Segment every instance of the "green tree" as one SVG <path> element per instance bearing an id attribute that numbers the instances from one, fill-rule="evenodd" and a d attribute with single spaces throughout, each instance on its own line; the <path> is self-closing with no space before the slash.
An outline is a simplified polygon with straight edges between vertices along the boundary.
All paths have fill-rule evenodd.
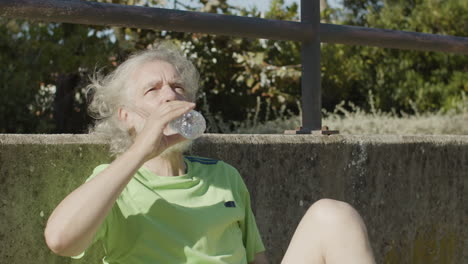
<path id="1" fill-rule="evenodd" d="M 301 65 L 300 42 L 278 41 L 139 29 L 133 28 L 88 26 L 59 23 L 46 23 L 0 18 L 0 60 L 2 67 L 0 90 L 4 95 L 0 102 L 0 133 L 77 133 L 84 132 L 90 120 L 86 116 L 83 88 L 87 82 L 87 76 L 96 68 L 106 67 L 107 72 L 112 70 L 132 52 L 145 48 L 163 39 L 169 39 L 177 43 L 196 65 L 201 73 L 201 88 L 196 103 L 207 118 L 210 132 L 226 132 L 247 118 L 262 121 L 278 118 L 274 113 L 287 113 L 285 117 L 299 113 Z M 367 107 L 369 91 L 374 95 L 376 107 L 386 111 L 393 109 L 407 111 L 415 108 L 420 111 L 449 109 L 465 98 L 468 91 L 467 70 L 468 60 L 467 56 L 430 52 L 406 51 L 367 47 L 322 44 L 322 75 L 323 107 L 330 111 L 343 100 L 354 102 L 359 107 Z M 322 10 L 322 20 L 326 22 L 461 36 L 467 36 L 467 23 L 460 25 L 460 21 L 468 21 L 468 2 L 453 0 L 402 1 L 346 0 L 344 10 L 326 8 Z M 175 2 L 175 8 L 216 13 L 261 17 L 261 13 L 256 9 L 239 8 L 228 4 L 226 0 L 213 1 L 199 0 L 192 7 Z M 298 4 L 285 5 L 284 0 L 273 0 L 264 18 L 299 21 Z M 113 3 L 152 6 L 158 5 L 158 1 L 106 0 Z"/>
<path id="2" fill-rule="evenodd" d="M 419 111 L 434 111 L 442 109 L 448 110 L 461 101 L 468 91 L 468 56 L 437 52 L 410 51 L 369 47 L 348 46 L 342 48 L 348 59 L 345 64 L 350 71 L 345 74 L 352 78 L 350 90 L 354 90 L 361 96 L 365 96 L 369 90 L 375 95 L 377 108 L 387 111 L 393 109 L 408 111 L 415 108 Z M 383 1 L 383 6 L 379 9 L 373 10 L 367 14 L 366 23 L 370 26 L 377 28 L 411 31 L 445 35 L 468 36 L 468 23 L 460 24 L 461 21 L 468 21 L 468 2 L 455 0 L 440 1 L 436 0 L 427 0 L 425 1 Z"/>
<path id="3" fill-rule="evenodd" d="M 86 112 L 82 110 L 85 103 L 81 88 L 86 80 L 85 75 L 87 69 L 91 69 L 100 64 L 108 64 L 106 53 L 113 49 L 112 45 L 107 38 L 101 38 L 89 33 L 99 31 L 100 27 L 86 27 L 78 25 L 50 23 L 34 23 L 27 21 L 2 19 L 0 27 L 0 49 L 4 52 L 0 52 L 0 59 L 2 66 L 2 82 L 0 86 L 3 95 L 0 100 L 0 114 L 2 122 L 0 133 L 33 133 L 82 131 L 86 122 Z"/>

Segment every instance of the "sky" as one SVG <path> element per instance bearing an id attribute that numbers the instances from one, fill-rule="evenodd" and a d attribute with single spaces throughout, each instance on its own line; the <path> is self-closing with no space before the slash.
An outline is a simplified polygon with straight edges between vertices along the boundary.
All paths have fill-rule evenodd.
<path id="1" fill-rule="evenodd" d="M 253 0 L 255 1 L 249 0 L 228 0 L 228 3 L 235 6 L 246 7 L 250 7 L 255 6 L 261 11 L 267 11 L 269 7 L 270 3 L 271 0 Z M 341 0 L 327 0 L 328 4 L 333 8 L 340 7 L 342 6 L 341 2 L 343 1 Z M 285 0 L 285 4 L 287 5 L 294 2 L 299 3 L 299 7 L 300 5 L 300 0 Z M 178 0 L 176 1 L 181 2 L 187 4 L 194 3 L 194 1 L 195 0 Z M 174 1 L 175 0 L 166 0 L 167 2 L 171 6 Z M 313 0 L 308 0 L 311 1 Z"/>
<path id="2" fill-rule="evenodd" d="M 256 1 L 248 0 L 229 0 L 228 2 L 233 5 L 235 5 L 247 7 L 256 6 L 262 11 L 266 11 L 268 8 L 271 0 L 254 0 Z M 328 3 L 332 8 L 341 6 L 341 0 L 328 0 Z M 285 0 L 285 4 L 289 4 L 293 2 L 299 3 L 299 7 L 300 5 L 300 0 Z"/>

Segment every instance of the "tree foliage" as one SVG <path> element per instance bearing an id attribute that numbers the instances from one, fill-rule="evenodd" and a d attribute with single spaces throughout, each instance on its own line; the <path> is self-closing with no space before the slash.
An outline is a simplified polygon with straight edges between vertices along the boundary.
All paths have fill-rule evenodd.
<path id="1" fill-rule="evenodd" d="M 410 51 L 369 47 L 348 46 L 343 48 L 343 53 L 349 58 L 344 62 L 349 72 L 345 75 L 350 77 L 351 87 L 347 91 L 354 90 L 359 98 L 352 98 L 357 102 L 363 102 L 366 91 L 370 91 L 376 96 L 376 107 L 388 112 L 392 109 L 408 111 L 415 107 L 419 111 L 436 111 L 440 109 L 447 110 L 460 103 L 468 91 L 468 56 L 435 52 Z M 455 0 L 441 1 L 437 0 L 413 1 L 384 1 L 383 6 L 377 9 L 370 9 L 366 17 L 366 24 L 373 27 L 397 30 L 412 31 L 443 35 L 468 36 L 468 24 L 459 22 L 468 21 L 468 2 Z"/>

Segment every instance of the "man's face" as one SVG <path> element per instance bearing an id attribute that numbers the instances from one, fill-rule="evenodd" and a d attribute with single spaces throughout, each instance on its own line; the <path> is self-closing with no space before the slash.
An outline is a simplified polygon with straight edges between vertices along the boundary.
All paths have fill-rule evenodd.
<path id="1" fill-rule="evenodd" d="M 163 61 L 153 61 L 144 64 L 132 74 L 129 84 L 131 105 L 126 107 L 123 113 L 119 114 L 121 119 L 126 122 L 129 127 L 133 127 L 137 135 L 143 128 L 150 113 L 157 110 L 159 106 L 169 101 L 178 100 L 187 100 L 185 95 L 186 93 L 179 75 L 175 68 L 170 63 Z M 161 157 L 168 157 L 176 153 L 182 153 L 190 148 L 194 140 L 186 140 L 170 147 L 160 154 Z M 164 135 L 170 135 L 176 133 L 165 128 Z"/>
<path id="2" fill-rule="evenodd" d="M 134 84 L 131 84 L 134 92 L 134 101 L 136 105 L 147 110 L 153 110 L 158 106 L 166 102 L 176 100 L 185 100 L 185 90 L 179 75 L 174 67 L 170 63 L 163 61 L 153 61 L 145 64 L 139 69 L 134 72 Z"/>
<path id="3" fill-rule="evenodd" d="M 131 116 L 130 121 L 130 125 L 134 127 L 137 133 L 140 132 L 143 127 L 147 117 L 145 114 L 149 114 L 157 110 L 159 106 L 169 101 L 178 100 L 186 100 L 184 87 L 177 71 L 170 63 L 163 61 L 153 61 L 144 64 L 132 74 L 129 86 L 131 96 L 130 100 L 133 101 L 129 114 Z"/>

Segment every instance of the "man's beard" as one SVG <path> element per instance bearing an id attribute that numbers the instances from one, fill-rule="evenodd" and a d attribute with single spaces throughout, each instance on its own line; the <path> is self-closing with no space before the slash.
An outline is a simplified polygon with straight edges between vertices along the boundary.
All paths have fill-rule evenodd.
<path id="1" fill-rule="evenodd" d="M 178 143 L 168 148 L 162 152 L 159 156 L 160 157 L 165 159 L 170 157 L 174 155 L 175 154 L 182 154 L 187 151 L 190 150 L 193 144 L 193 140 L 185 140 L 183 141 Z"/>

